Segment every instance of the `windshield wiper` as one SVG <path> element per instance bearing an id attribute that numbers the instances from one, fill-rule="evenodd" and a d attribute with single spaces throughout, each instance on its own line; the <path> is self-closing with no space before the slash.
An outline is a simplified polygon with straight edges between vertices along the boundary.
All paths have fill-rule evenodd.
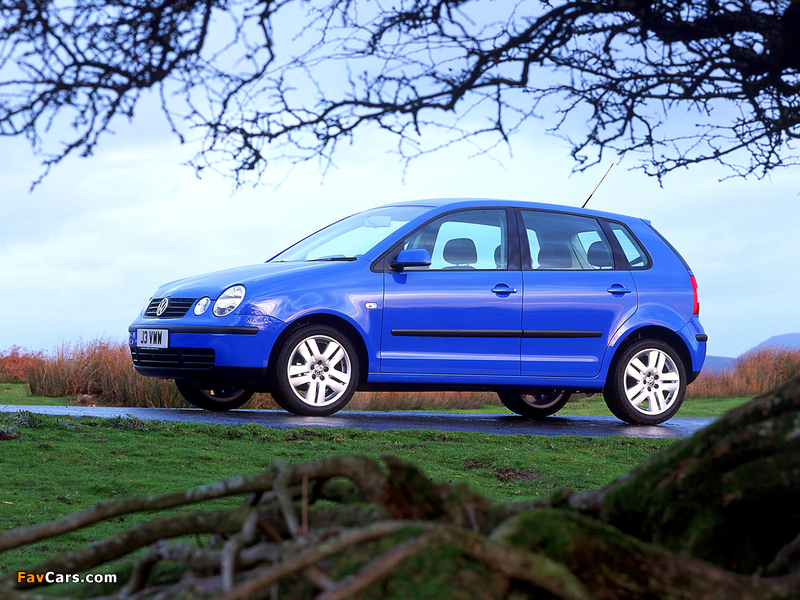
<path id="1" fill-rule="evenodd" d="M 311 259 L 306 262 L 333 261 L 346 261 L 351 262 L 357 260 L 357 257 L 333 256 L 329 256 L 327 257 L 323 257 L 315 259 Z"/>

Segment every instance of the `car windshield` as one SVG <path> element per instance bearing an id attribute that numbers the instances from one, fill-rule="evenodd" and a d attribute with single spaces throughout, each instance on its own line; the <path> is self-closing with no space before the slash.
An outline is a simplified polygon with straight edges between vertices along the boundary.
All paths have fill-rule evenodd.
<path id="1" fill-rule="evenodd" d="M 295 244 L 271 259 L 269 262 L 355 260 L 409 221 L 431 209 L 424 206 L 392 206 L 373 209 L 350 216 L 330 225 Z"/>

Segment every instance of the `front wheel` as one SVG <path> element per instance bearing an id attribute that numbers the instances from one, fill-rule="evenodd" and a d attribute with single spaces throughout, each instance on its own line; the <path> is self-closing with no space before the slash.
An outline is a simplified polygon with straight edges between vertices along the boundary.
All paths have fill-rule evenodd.
<path id="1" fill-rule="evenodd" d="M 571 395 L 569 392 L 563 390 L 547 394 L 521 394 L 509 392 L 498 392 L 498 396 L 502 403 L 510 410 L 519 415 L 535 419 L 543 418 L 554 414 L 564 407 Z"/>
<path id="2" fill-rule="evenodd" d="M 196 382 L 185 380 L 175 380 L 176 385 L 182 397 L 191 404 L 199 408 L 212 411 L 225 411 L 237 408 L 243 405 L 253 396 L 254 392 L 236 387 L 229 387 L 220 386 L 209 389 L 204 389 Z"/>
<path id="3" fill-rule="evenodd" d="M 679 409 L 684 399 L 686 387 L 686 373 L 684 365 L 676 351 L 669 345 L 658 340 L 640 340 L 625 350 L 617 361 L 604 390 L 604 397 L 608 407 L 615 416 L 628 423 L 650 425 L 662 423 L 672 417 Z"/>
<path id="4" fill-rule="evenodd" d="M 277 385 L 273 391 L 273 399 L 291 413 L 308 416 L 325 416 L 335 413 L 346 405 L 354 394 L 359 379 L 359 365 L 355 348 L 345 335 L 335 328 L 324 325 L 309 325 L 298 329 L 287 339 L 277 359 L 275 379 Z"/>

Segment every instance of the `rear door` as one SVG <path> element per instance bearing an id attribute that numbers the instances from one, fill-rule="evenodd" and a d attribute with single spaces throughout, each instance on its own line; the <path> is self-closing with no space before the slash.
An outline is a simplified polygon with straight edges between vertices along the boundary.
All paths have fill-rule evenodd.
<path id="1" fill-rule="evenodd" d="M 590 217 L 550 211 L 524 210 L 519 212 L 522 230 L 524 292 L 522 318 L 521 374 L 540 376 L 593 377 L 599 373 L 610 338 L 619 327 L 637 309 L 637 294 L 633 278 L 628 270 L 615 268 L 614 251 L 599 221 Z"/>

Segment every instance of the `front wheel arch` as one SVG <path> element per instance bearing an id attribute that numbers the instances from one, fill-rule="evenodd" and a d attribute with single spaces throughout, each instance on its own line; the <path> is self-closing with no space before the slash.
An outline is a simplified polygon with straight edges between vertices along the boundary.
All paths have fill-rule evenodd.
<path id="1" fill-rule="evenodd" d="M 267 373 L 275 373 L 278 357 L 287 340 L 297 329 L 310 325 L 326 325 L 338 330 L 347 337 L 356 350 L 356 355 L 360 366 L 358 386 L 366 382 L 367 375 L 369 368 L 369 355 L 361 332 L 345 319 L 328 313 L 316 313 L 301 317 L 290 323 L 278 337 L 274 343 L 270 354 Z"/>
<path id="2" fill-rule="evenodd" d="M 354 344 L 340 331 L 328 325 L 307 325 L 296 329 L 286 340 L 276 361 L 272 397 L 284 409 L 295 414 L 309 416 L 327 416 L 343 408 L 351 399 L 357 387 L 360 370 Z"/>

